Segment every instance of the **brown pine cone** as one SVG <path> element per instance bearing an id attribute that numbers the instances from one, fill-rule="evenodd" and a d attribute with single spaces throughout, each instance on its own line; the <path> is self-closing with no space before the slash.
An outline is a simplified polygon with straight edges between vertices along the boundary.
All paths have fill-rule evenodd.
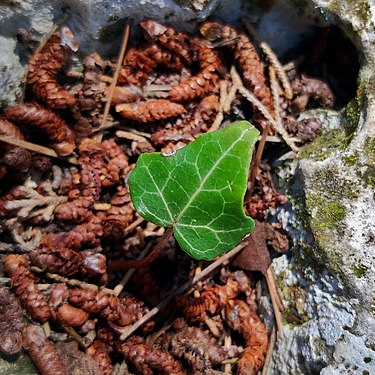
<path id="1" fill-rule="evenodd" d="M 66 59 L 73 52 L 78 51 L 78 44 L 71 30 L 67 27 L 63 27 L 50 38 L 41 50 L 36 53 L 29 61 L 29 68 L 27 80 L 28 84 L 32 85 L 32 89 L 37 99 L 45 103 L 50 108 L 63 109 L 72 107 L 76 104 L 76 100 L 68 91 L 64 90 L 56 80 L 56 75 L 64 64 Z"/>
<path id="2" fill-rule="evenodd" d="M 29 125 L 42 130 L 53 143 L 52 146 L 59 155 L 66 156 L 72 153 L 75 148 L 75 134 L 61 118 L 53 112 L 43 107 L 36 103 L 24 103 L 11 106 L 5 109 L 4 114 L 9 120 L 22 125 Z"/>
<path id="3" fill-rule="evenodd" d="M 165 119 L 179 115 L 185 112 L 185 108 L 181 105 L 164 99 L 159 99 L 157 100 L 151 100 L 143 102 L 135 103 L 127 103 L 121 104 L 116 106 L 116 112 L 118 112 L 124 117 L 132 119 L 136 121 L 146 123 Z"/>
<path id="4" fill-rule="evenodd" d="M 12 287 L 14 290 L 16 295 L 20 300 L 24 308 L 26 308 L 32 318 L 42 323 L 46 322 L 47 320 L 51 318 L 51 311 L 41 292 L 39 292 L 36 286 L 36 279 L 29 269 L 29 263 L 25 256 L 21 255 L 10 254 L 6 256 L 5 263 L 5 269 L 12 281 Z"/>

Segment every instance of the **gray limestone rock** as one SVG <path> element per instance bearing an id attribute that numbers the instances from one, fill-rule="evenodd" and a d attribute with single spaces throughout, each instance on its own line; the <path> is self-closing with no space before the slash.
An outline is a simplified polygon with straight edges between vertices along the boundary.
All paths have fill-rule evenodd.
<path id="1" fill-rule="evenodd" d="M 324 134 L 310 145 L 305 146 L 298 158 L 289 168 L 294 172 L 288 191 L 294 204 L 294 210 L 274 212 L 294 238 L 295 245 L 292 254 L 275 259 L 274 265 L 287 310 L 286 317 L 298 316 L 297 322 L 284 322 L 285 339 L 277 343 L 268 374 L 375 374 L 375 226 L 374 221 L 375 151 L 375 3 L 371 0 L 271 0 L 267 1 L 223 0 L 202 0 L 188 1 L 156 0 L 98 1 L 69 0 L 64 1 L 18 0 L 0 3 L 0 107 L 22 98 L 26 59 L 16 38 L 18 28 L 28 29 L 34 39 L 39 40 L 52 29 L 55 23 L 65 23 L 72 28 L 80 44 L 82 55 L 96 49 L 101 53 L 115 55 L 125 21 L 135 24 L 145 18 L 152 18 L 188 31 L 194 30 L 198 22 L 210 16 L 238 25 L 242 13 L 256 25 L 261 37 L 273 47 L 279 56 L 283 56 L 302 41 L 309 39 L 316 31 L 315 26 L 338 25 L 357 48 L 361 66 L 357 96 L 340 112 L 320 110 L 314 114 L 323 120 Z M 5 374 L 18 373 L 24 362 L 5 366 L 0 361 L 0 372 Z M 136 28 L 132 29 L 132 37 L 136 37 Z M 269 311 L 269 304 L 265 304 L 265 311 Z M 10 366 L 21 366 L 13 371 Z"/>

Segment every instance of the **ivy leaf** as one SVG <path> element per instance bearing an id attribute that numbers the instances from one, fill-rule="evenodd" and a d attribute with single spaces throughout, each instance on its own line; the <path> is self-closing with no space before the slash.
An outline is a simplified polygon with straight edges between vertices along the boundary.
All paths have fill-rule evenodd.
<path id="1" fill-rule="evenodd" d="M 189 145 L 179 150 L 171 156 L 164 156 L 160 153 L 145 153 L 140 156 L 130 176 L 129 183 L 131 199 L 139 214 L 153 223 L 166 227 L 172 226 L 174 235 L 184 251 L 194 258 L 210 260 L 233 248 L 244 236 L 254 229 L 254 221 L 243 212 L 243 201 L 246 189 L 252 151 L 259 132 L 246 121 L 241 121 L 232 124 L 221 130 L 202 135 Z"/>

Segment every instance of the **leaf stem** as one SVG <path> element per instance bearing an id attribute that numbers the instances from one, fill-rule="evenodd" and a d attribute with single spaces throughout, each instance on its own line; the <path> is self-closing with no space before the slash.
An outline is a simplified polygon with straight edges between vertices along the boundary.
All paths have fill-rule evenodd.
<path id="1" fill-rule="evenodd" d="M 107 272 L 109 273 L 124 269 L 133 268 L 143 268 L 150 264 L 154 260 L 160 255 L 165 246 L 165 245 L 173 234 L 173 227 L 168 227 L 160 240 L 156 246 L 151 252 L 148 256 L 142 259 L 130 260 L 120 260 L 112 262 L 108 264 Z"/>

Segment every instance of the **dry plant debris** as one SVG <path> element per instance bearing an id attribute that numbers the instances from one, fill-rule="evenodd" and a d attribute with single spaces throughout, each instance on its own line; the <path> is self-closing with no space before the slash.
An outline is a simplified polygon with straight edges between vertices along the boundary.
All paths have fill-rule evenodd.
<path id="1" fill-rule="evenodd" d="M 146 40 L 130 47 L 120 63 L 118 79 L 112 63 L 93 53 L 83 59 L 81 73 L 62 70 L 79 46 L 71 30 L 64 26 L 53 32 L 43 45 L 30 56 L 27 82 L 30 89 L 24 102 L 3 109 L 0 119 L 0 134 L 35 146 L 33 151 L 5 142 L 0 142 L 0 172 L 1 190 L 0 205 L 2 256 L 6 275 L 11 279 L 11 290 L 0 288 L 0 331 L 3 338 L 0 349 L 5 354 L 17 354 L 23 344 L 41 374 L 108 374 L 114 373 L 155 374 L 218 374 L 230 367 L 240 375 L 255 374 L 264 364 L 270 333 L 258 315 L 254 287 L 259 271 L 269 277 L 270 251 L 286 252 L 290 242 L 277 223 L 272 226 L 267 223 L 268 210 L 287 203 L 287 198 L 277 190 L 269 161 L 259 155 L 254 184 L 245 201 L 245 211 L 257 221 L 256 231 L 249 241 L 242 242 L 232 253 L 243 251 L 232 263 L 230 253 L 207 267 L 207 263 L 194 260 L 181 252 L 173 238 L 166 242 L 163 256 L 136 273 L 108 272 L 108 265 L 118 261 L 133 262 L 156 245 L 164 230 L 138 217 L 130 200 L 128 189 L 129 176 L 139 155 L 144 152 L 158 150 L 168 155 L 206 133 L 235 120 L 249 119 L 258 129 L 270 129 L 270 134 L 280 134 L 288 147 L 298 150 L 294 142 L 307 142 L 319 134 L 322 124 L 315 118 L 299 120 L 299 114 L 313 105 L 333 107 L 335 96 L 325 80 L 295 69 L 288 73 L 266 43 L 260 45 L 267 58 L 258 53 L 257 44 L 244 30 L 213 21 L 200 24 L 200 35 L 188 35 L 151 20 L 143 20 L 139 26 Z M 64 331 L 65 339 L 55 345 L 37 324 L 50 324 L 56 337 Z M 37 153 L 43 147 L 52 147 L 61 158 L 52 160 Z M 111 114 L 101 127 L 106 99 L 110 92 Z M 19 301 L 25 311 L 30 324 L 24 329 Z M 74 165 L 64 158 L 68 154 L 75 158 Z M 266 142 L 266 151 L 276 147 L 274 143 Z"/>

